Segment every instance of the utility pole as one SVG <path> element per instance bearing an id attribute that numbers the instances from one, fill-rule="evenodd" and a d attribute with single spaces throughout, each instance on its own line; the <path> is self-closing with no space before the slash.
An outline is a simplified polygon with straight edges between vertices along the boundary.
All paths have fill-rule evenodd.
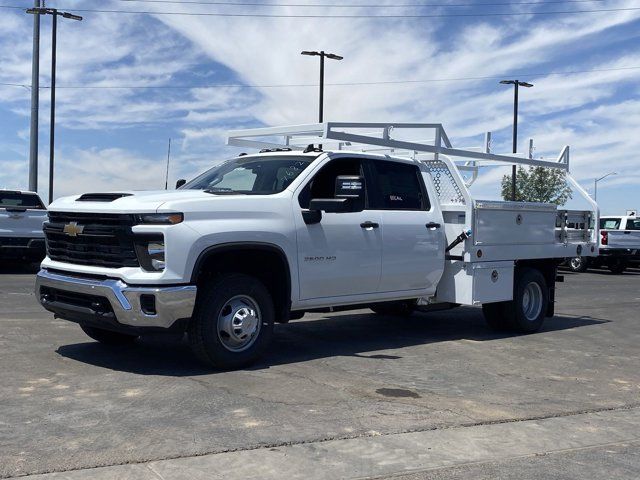
<path id="1" fill-rule="evenodd" d="M 38 177 L 38 122 L 39 100 L 39 56 L 40 34 L 40 17 L 39 13 L 34 13 L 33 32 L 32 65 L 31 98 L 30 138 L 29 171 L 29 191 L 37 191 Z M 39 11 L 40 5 L 40 0 L 34 0 L 34 9 Z"/>
<path id="2" fill-rule="evenodd" d="M 517 80 L 501 80 L 499 84 L 507 84 L 514 85 L 514 110 L 513 131 L 512 142 L 513 140 L 512 151 L 515 155 L 517 152 L 517 133 L 518 111 L 518 94 L 519 86 L 527 87 L 528 88 L 533 87 L 533 84 Z M 517 168 L 515 164 L 512 167 L 512 177 L 511 200 L 516 201 L 516 180 Z"/>
<path id="3" fill-rule="evenodd" d="M 57 17 L 61 16 L 64 18 L 81 21 L 83 17 L 66 12 L 61 12 L 54 8 L 36 7 L 38 8 L 29 9 L 25 12 L 32 14 L 38 19 L 41 14 L 48 15 L 52 15 L 52 41 L 51 64 L 51 91 L 50 114 L 49 156 L 49 205 L 53 200 L 54 170 L 55 125 L 56 78 L 57 40 Z M 36 139 L 36 158 L 37 156 L 37 137 Z M 36 160 L 36 178 L 37 176 L 37 158 Z M 36 113 L 36 130 L 37 128 L 37 111 Z M 32 113 L 32 123 L 33 121 L 33 111 Z M 36 189 L 37 187 L 37 177 L 36 179 Z"/>

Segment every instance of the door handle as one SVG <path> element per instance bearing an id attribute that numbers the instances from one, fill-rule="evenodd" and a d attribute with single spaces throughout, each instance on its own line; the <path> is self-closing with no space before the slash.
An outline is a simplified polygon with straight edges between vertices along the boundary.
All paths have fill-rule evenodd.
<path id="1" fill-rule="evenodd" d="M 378 228 L 379 226 L 379 224 L 374 222 L 367 221 L 360 224 L 361 228 L 367 229 L 368 228 Z"/>
<path id="2" fill-rule="evenodd" d="M 425 225 L 428 229 L 436 228 L 435 229 L 442 227 L 440 223 L 433 222 L 430 222 Z"/>

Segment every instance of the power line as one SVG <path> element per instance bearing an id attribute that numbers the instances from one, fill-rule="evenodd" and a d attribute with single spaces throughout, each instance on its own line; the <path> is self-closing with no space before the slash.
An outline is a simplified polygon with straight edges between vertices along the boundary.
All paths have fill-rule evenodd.
<path id="1" fill-rule="evenodd" d="M 85 9 L 73 8 L 75 12 L 92 13 L 141 14 L 171 16 L 198 16 L 215 17 L 268 18 L 335 19 L 344 18 L 365 19 L 408 19 L 431 18 L 462 17 L 513 17 L 517 16 L 546 15 L 578 14 L 632 11 L 640 10 L 640 7 L 625 7 L 623 8 L 616 8 L 585 10 L 577 10 L 537 12 L 494 12 L 490 13 L 418 14 L 400 14 L 382 15 L 360 14 L 351 15 L 333 14 L 323 15 L 315 14 L 264 14 L 242 13 L 196 12 L 179 12 L 157 11 L 129 10 Z M 22 9 L 24 7 L 0 5 L 0 8 Z"/>
<path id="2" fill-rule="evenodd" d="M 579 70 L 560 72 L 521 73 L 513 74 L 505 74 L 493 76 L 459 77 L 388 81 L 354 82 L 347 82 L 327 83 L 326 86 L 365 86 L 411 84 L 438 82 L 446 82 L 492 80 L 500 79 L 507 76 L 532 78 L 556 75 L 560 76 L 587 73 L 595 73 L 619 71 L 634 70 L 640 69 L 640 66 L 621 67 L 601 69 Z M 257 85 L 235 84 L 211 84 L 207 85 L 160 85 L 156 86 L 130 85 L 117 85 L 113 86 L 99 85 L 57 85 L 56 89 L 84 89 L 88 90 L 111 89 L 186 89 L 233 88 L 296 88 L 317 87 L 317 84 L 269 84 Z M 27 85 L 13 83 L 0 83 L 0 85 L 31 88 Z M 41 89 L 51 88 L 48 86 L 40 86 Z"/>
<path id="3" fill-rule="evenodd" d="M 344 3 L 340 4 L 332 3 L 271 3 L 216 1 L 192 0 L 118 0 L 116 1 L 131 3 L 149 3 L 166 4 L 191 5 L 244 6 L 269 7 L 295 7 L 324 8 L 407 8 L 430 7 L 473 7 L 496 6 L 533 5 L 559 4 L 572 3 L 583 3 L 604 2 L 608 0 L 552 0 L 530 1 L 499 2 L 483 3 L 458 3 L 454 4 L 446 3 L 423 3 L 401 4 L 348 4 Z"/>

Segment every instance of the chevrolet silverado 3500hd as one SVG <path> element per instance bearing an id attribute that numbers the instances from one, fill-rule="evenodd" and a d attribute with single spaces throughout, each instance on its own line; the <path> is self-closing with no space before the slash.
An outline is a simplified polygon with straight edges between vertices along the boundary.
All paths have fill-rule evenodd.
<path id="1" fill-rule="evenodd" d="M 563 210 L 551 204 L 473 200 L 461 171 L 474 171 L 482 161 L 528 164 L 568 170 L 568 147 L 555 162 L 453 148 L 440 124 L 354 124 L 330 123 L 230 132 L 229 145 L 262 148 L 258 154 L 244 154 L 214 167 L 175 191 L 92 193 L 56 200 L 50 207 L 46 226 L 47 256 L 37 277 L 36 294 L 42 305 L 58 317 L 77 322 L 90 337 L 106 343 L 130 342 L 145 331 L 186 331 L 195 355 L 216 368 L 237 368 L 248 364 L 262 355 L 272 338 L 274 322 L 286 322 L 313 310 L 369 307 L 376 313 L 404 315 L 419 310 L 461 305 L 481 305 L 490 327 L 534 333 L 553 312 L 557 264 L 571 255 L 593 255 L 597 244 L 597 206 L 567 174 L 576 194 L 585 197 L 590 208 L 582 211 Z M 392 138 L 393 133 L 418 129 L 434 131 L 434 143 L 412 142 Z M 391 149 L 390 155 L 365 151 Z M 467 159 L 458 166 L 451 157 Z M 283 137 L 282 143 L 274 143 L 273 137 Z"/>

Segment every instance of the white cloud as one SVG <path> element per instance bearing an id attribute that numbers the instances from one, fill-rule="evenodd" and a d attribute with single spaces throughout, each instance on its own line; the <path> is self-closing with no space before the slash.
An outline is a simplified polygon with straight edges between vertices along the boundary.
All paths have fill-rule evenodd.
<path id="1" fill-rule="evenodd" d="M 299 56 L 302 49 L 323 49 L 344 55 L 344 62 L 326 61 L 327 83 L 491 76 L 516 72 L 572 71 L 640 65 L 640 57 L 622 42 L 627 24 L 640 18 L 639 12 L 628 11 L 603 14 L 538 17 L 515 17 L 448 22 L 444 20 L 337 19 L 325 20 L 191 17 L 180 16 L 86 15 L 83 24 L 66 23 L 60 28 L 59 84 L 128 85 L 172 86 L 177 84 L 244 83 L 252 85 L 312 84 L 317 81 L 318 58 Z M 202 168 L 223 148 L 223 135 L 226 128 L 259 124 L 289 124 L 314 122 L 317 115 L 317 87 L 265 88 L 69 90 L 58 90 L 58 123 L 62 127 L 84 130 L 103 139 L 111 131 L 124 128 L 135 130 L 152 125 L 181 132 L 175 172 L 186 175 Z M 633 156 L 638 147 L 632 128 L 640 121 L 636 101 L 629 100 L 637 69 L 534 78 L 535 88 L 522 92 L 521 115 L 521 146 L 531 134 L 541 154 L 555 157 L 563 144 L 573 144 L 574 174 L 586 180 L 603 169 L 602 157 L 627 174 L 635 168 Z M 464 145 L 478 143 L 478 134 L 493 129 L 496 151 L 509 151 L 512 100 L 512 89 L 498 86 L 495 80 L 465 82 L 455 81 L 390 85 L 326 86 L 326 119 L 356 121 L 413 121 L 442 122 L 453 140 Z M 13 14 L 0 17 L 0 81 L 30 83 L 30 19 Z M 132 148 L 72 150 L 67 145 L 63 150 L 88 165 L 76 171 L 89 175 L 88 186 L 122 188 L 117 170 L 90 175 L 105 152 L 133 162 Z M 23 89 L 0 88 L 0 105 L 27 117 L 29 92 Z M 605 55 L 601 49 L 608 42 L 615 45 L 615 55 Z M 43 83 L 48 82 L 48 62 L 43 61 Z M 148 4 L 145 9 L 169 10 L 169 6 Z M 371 13 L 370 9 L 349 9 L 349 14 Z M 48 50 L 48 36 L 43 29 L 43 52 Z M 282 13 L 302 13 L 292 7 L 277 10 Z M 630 1 L 611 3 L 615 7 L 633 6 Z M 137 150 L 144 150 L 145 135 L 141 135 Z M 345 13 L 344 9 L 322 9 L 327 13 Z M 275 12 L 273 8 L 260 8 L 261 13 Z M 42 93 L 44 109 L 49 95 Z M 134 8 L 120 2 L 118 8 Z M 92 5 L 78 0 L 75 5 Z"/>

